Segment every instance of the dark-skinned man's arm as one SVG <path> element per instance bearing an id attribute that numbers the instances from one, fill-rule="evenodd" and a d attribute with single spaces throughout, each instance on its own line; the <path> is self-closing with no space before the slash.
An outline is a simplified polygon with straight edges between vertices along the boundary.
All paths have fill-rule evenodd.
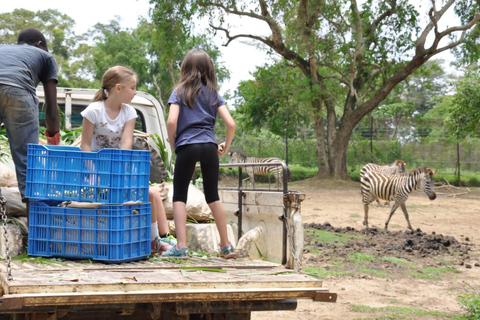
<path id="1" fill-rule="evenodd" d="M 58 109 L 57 100 L 57 91 L 56 80 L 50 79 L 43 84 L 45 95 L 46 112 L 45 117 L 46 128 L 47 144 L 58 145 L 60 141 L 59 131 L 60 129 L 60 117 Z"/>

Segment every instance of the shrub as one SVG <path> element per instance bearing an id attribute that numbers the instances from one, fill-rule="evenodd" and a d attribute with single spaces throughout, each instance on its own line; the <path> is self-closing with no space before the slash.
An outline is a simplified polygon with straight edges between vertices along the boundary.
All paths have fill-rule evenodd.
<path id="1" fill-rule="evenodd" d="M 479 293 L 474 291 L 458 297 L 458 299 L 463 308 L 467 311 L 467 315 L 463 318 L 471 320 L 476 319 L 480 319 L 480 297 Z"/>

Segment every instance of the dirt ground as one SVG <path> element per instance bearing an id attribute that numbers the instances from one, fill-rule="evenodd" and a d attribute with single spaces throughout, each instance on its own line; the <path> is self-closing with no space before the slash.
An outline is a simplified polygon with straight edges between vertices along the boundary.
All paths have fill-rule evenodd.
<path id="1" fill-rule="evenodd" d="M 390 209 L 386 206 L 370 205 L 369 224 L 376 231 L 365 237 L 363 222 L 364 216 L 359 183 L 351 182 L 334 182 L 309 180 L 289 184 L 289 188 L 304 193 L 306 197 L 301 209 L 306 232 L 303 267 L 331 269 L 336 267 L 331 263 L 337 258 L 344 258 L 342 270 L 351 270 L 345 275 L 328 275 L 323 281 L 324 287 L 339 295 L 336 303 L 313 302 L 308 300 L 299 300 L 296 311 L 255 312 L 251 319 L 259 320 L 274 319 L 278 320 L 348 319 L 397 319 L 395 315 L 380 311 L 358 312 L 354 306 L 358 305 L 376 308 L 383 307 L 404 307 L 430 311 L 428 315 L 397 316 L 403 319 L 443 319 L 449 317 L 431 313 L 433 311 L 456 315 L 465 313 L 456 297 L 480 288 L 480 218 L 480 189 L 458 189 L 446 187 L 437 188 L 437 199 L 430 201 L 424 193 L 416 192 L 411 195 L 406 203 L 414 233 L 408 231 L 405 217 L 399 207 L 389 223 L 389 234 L 382 231 Z M 363 237 L 359 240 L 353 240 L 346 243 L 322 244 L 308 236 L 308 229 L 317 229 Z M 356 263 L 346 258 L 356 251 L 378 258 L 368 266 L 371 270 L 381 272 L 381 276 L 358 269 Z M 413 271 L 417 274 L 428 273 L 429 268 L 446 268 L 455 270 L 436 277 L 426 277 L 411 276 Z M 409 268 L 380 258 L 389 257 L 408 261 Z M 468 194 L 457 194 L 470 191 Z"/>

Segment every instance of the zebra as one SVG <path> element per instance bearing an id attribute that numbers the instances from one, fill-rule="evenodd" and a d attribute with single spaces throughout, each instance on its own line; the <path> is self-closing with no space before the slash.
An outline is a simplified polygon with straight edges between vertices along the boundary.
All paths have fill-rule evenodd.
<path id="1" fill-rule="evenodd" d="M 369 163 L 362 167 L 360 171 L 360 179 L 364 176 L 367 171 L 375 171 L 390 175 L 395 174 L 405 173 L 405 167 L 406 167 L 408 163 L 402 160 L 398 159 L 393 163 L 389 165 L 385 165 L 381 166 L 373 163 Z M 377 197 L 376 201 L 379 206 L 380 206 L 380 202 L 378 198 Z M 384 204 L 389 206 L 389 202 L 388 201 Z"/>
<path id="2" fill-rule="evenodd" d="M 385 230 L 387 231 L 390 220 L 398 207 L 401 207 L 408 224 L 408 228 L 413 232 L 413 229 L 410 223 L 408 213 L 406 209 L 405 203 L 409 195 L 412 191 L 420 189 L 426 193 L 430 200 L 436 199 L 433 177 L 438 171 L 433 171 L 428 167 L 420 167 L 403 174 L 390 175 L 375 171 L 368 171 L 362 176 L 361 181 L 362 202 L 364 207 L 365 214 L 363 223 L 366 227 L 366 232 L 368 232 L 368 205 L 377 198 L 390 201 L 396 201 L 391 210 L 389 216 L 385 224 Z"/>
<path id="3" fill-rule="evenodd" d="M 381 166 L 373 163 L 369 163 L 362 167 L 360 171 L 360 178 L 368 171 L 377 171 L 382 173 L 391 175 L 394 174 L 405 173 L 405 167 L 409 164 L 401 160 L 397 159 L 393 164 Z"/>
<path id="4" fill-rule="evenodd" d="M 248 166 L 244 168 L 252 184 L 252 188 L 256 188 L 255 187 L 254 175 L 268 175 L 270 172 L 274 175 L 277 187 L 279 186 L 281 173 L 283 170 L 282 166 L 278 165 L 272 165 L 270 166 Z M 264 158 L 250 157 L 238 152 L 229 152 L 230 160 L 229 162 L 232 164 L 237 163 L 267 163 L 282 162 L 281 158 L 275 157 L 268 157 Z M 289 176 L 289 169 L 287 173 Z"/>

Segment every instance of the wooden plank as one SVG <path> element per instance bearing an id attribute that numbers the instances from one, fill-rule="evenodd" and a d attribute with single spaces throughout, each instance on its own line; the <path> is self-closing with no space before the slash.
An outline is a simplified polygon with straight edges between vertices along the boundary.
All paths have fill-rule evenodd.
<path id="1" fill-rule="evenodd" d="M 0 302 L 4 300 L 22 301 L 15 304 L 25 307 L 42 307 L 46 306 L 79 305 L 123 304 L 142 303 L 183 302 L 198 302 L 234 300 L 238 301 L 267 300 L 298 299 L 312 299 L 318 291 L 329 291 L 325 288 L 307 288 L 299 287 L 275 291 L 263 289 L 232 289 L 188 290 L 163 290 L 132 292 L 101 292 L 63 293 L 17 294 L 13 294 L 4 298 L 0 298 Z"/>
<path id="2" fill-rule="evenodd" d="M 64 293 L 77 292 L 103 291 L 116 292 L 154 290 L 161 288 L 163 290 L 174 290 L 193 289 L 198 290 L 219 289 L 232 289 L 253 288 L 273 290 L 280 290 L 295 287 L 306 287 L 317 288 L 322 286 L 322 282 L 302 274 L 292 273 L 283 274 L 284 269 L 274 269 L 268 272 L 260 272 L 255 269 L 248 270 L 230 269 L 225 269 L 225 272 L 212 272 L 196 270 L 153 269 L 149 270 L 117 270 L 113 271 L 107 270 L 86 270 L 54 271 L 50 270 L 29 272 L 18 271 L 14 281 L 4 281 L 8 286 L 7 294 L 28 294 L 48 292 Z"/>

